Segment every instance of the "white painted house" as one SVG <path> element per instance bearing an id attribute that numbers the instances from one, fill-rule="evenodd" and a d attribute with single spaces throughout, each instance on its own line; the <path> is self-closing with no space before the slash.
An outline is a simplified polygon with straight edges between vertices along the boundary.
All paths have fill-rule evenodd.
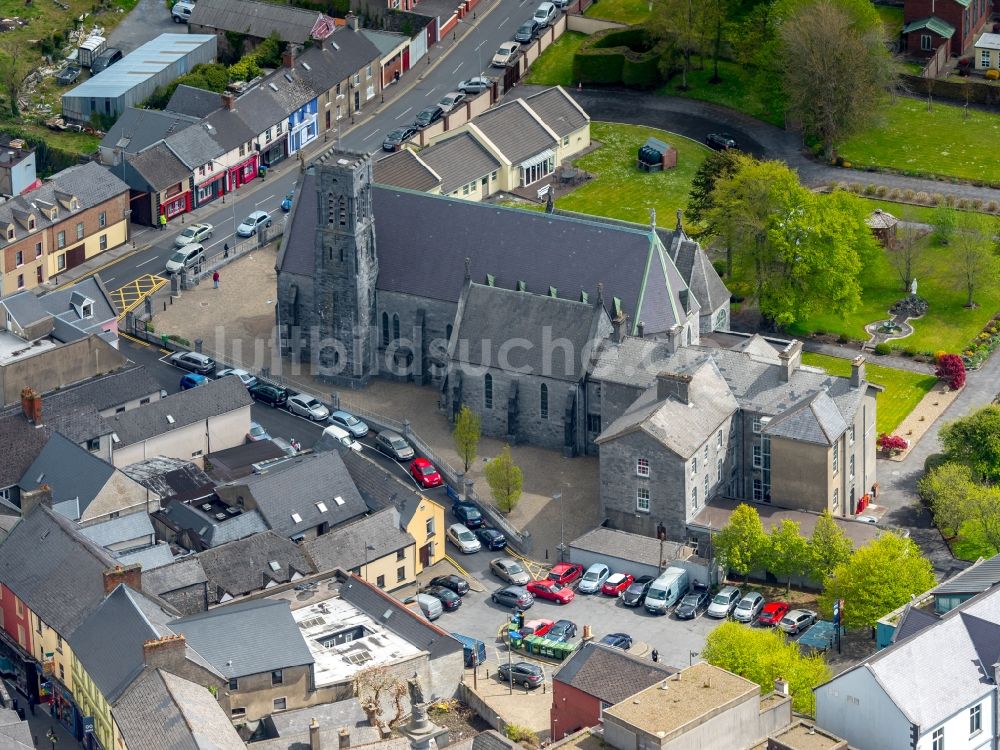
<path id="1" fill-rule="evenodd" d="M 937 619 L 916 617 L 917 623 L 901 623 L 898 632 L 905 636 L 870 658 L 815 689 L 817 725 L 847 740 L 856 750 L 883 750 L 889 748 L 921 750 L 974 750 L 997 746 L 997 681 L 1000 658 L 1000 587 L 996 587 L 967 601 Z"/>

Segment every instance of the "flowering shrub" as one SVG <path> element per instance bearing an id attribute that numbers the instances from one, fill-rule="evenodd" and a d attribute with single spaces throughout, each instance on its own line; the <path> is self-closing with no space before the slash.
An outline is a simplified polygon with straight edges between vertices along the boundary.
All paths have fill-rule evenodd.
<path id="1" fill-rule="evenodd" d="M 882 432 L 877 439 L 877 447 L 889 455 L 895 455 L 904 451 L 908 448 L 908 441 L 902 437 L 897 435 L 890 435 Z"/>
<path id="2" fill-rule="evenodd" d="M 936 376 L 947 383 L 951 390 L 956 390 L 960 388 L 965 384 L 966 374 L 965 364 L 959 355 L 951 354 L 946 354 L 937 359 Z"/>

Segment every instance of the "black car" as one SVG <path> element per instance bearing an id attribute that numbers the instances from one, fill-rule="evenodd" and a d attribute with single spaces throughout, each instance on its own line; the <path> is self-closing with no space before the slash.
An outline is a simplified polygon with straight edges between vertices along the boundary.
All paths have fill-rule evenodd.
<path id="1" fill-rule="evenodd" d="M 506 547 L 507 541 L 504 535 L 496 529 L 481 527 L 475 531 L 475 534 L 484 548 L 492 551 L 504 549 Z"/>
<path id="2" fill-rule="evenodd" d="M 621 595 L 621 603 L 626 606 L 633 607 L 638 607 L 642 605 L 644 601 L 649 588 L 655 577 L 651 575 L 642 575 L 635 579 Z"/>
<path id="3" fill-rule="evenodd" d="M 736 141 L 731 135 L 724 133 L 711 133 L 706 136 L 706 144 L 710 147 L 716 150 L 723 150 L 736 149 L 737 145 Z"/>
<path id="4" fill-rule="evenodd" d="M 484 521 L 480 512 L 476 506 L 470 503 L 457 503 L 453 505 L 452 511 L 460 523 L 461 523 L 471 530 L 478 529 L 484 525 Z"/>
<path id="5" fill-rule="evenodd" d="M 600 643 L 621 649 L 626 651 L 630 649 L 632 645 L 632 637 L 624 633 L 612 633 L 605 636 L 601 639 Z"/>
<path id="6" fill-rule="evenodd" d="M 556 621 L 552 628 L 546 633 L 545 638 L 548 640 L 566 642 L 576 636 L 577 630 L 576 624 L 568 620 L 562 619 Z"/>
<path id="7" fill-rule="evenodd" d="M 405 126 L 394 130 L 387 134 L 382 145 L 383 150 L 392 152 L 398 148 L 407 140 L 413 136 L 416 130 L 413 126 Z"/>
<path id="8" fill-rule="evenodd" d="M 288 393 L 286 389 L 263 383 L 257 383 L 248 389 L 250 394 L 253 399 L 277 408 L 283 407 L 287 403 Z"/>
<path id="9" fill-rule="evenodd" d="M 69 85 L 75 82 L 79 77 L 81 73 L 81 69 L 79 65 L 70 64 L 63 68 L 56 76 L 56 81 L 61 85 Z"/>
<path id="10" fill-rule="evenodd" d="M 534 40 L 540 28 L 539 23 L 532 18 L 522 24 L 518 29 L 514 36 L 514 40 L 522 44 L 529 43 Z"/>
<path id="11" fill-rule="evenodd" d="M 703 587 L 696 587 L 683 597 L 675 609 L 675 616 L 679 619 L 693 619 L 708 606 L 710 599 L 709 590 Z"/>
<path id="12" fill-rule="evenodd" d="M 427 107 L 419 112 L 415 119 L 413 126 L 416 130 L 422 130 L 442 118 L 444 114 L 443 109 L 438 105 Z"/>
<path id="13" fill-rule="evenodd" d="M 457 575 L 452 574 L 448 575 L 438 576 L 430 580 L 429 585 L 433 587 L 442 587 L 450 590 L 461 596 L 465 594 L 469 591 L 469 584 L 465 579 Z"/>
<path id="14" fill-rule="evenodd" d="M 442 606 L 445 610 L 452 611 L 456 610 L 461 606 L 462 600 L 460 596 L 450 588 L 433 585 L 421 589 L 419 592 L 436 598 L 441 601 Z"/>
<path id="15" fill-rule="evenodd" d="M 526 688 L 535 688 L 542 684 L 544 680 L 544 675 L 540 666 L 529 662 L 516 662 L 509 665 L 504 663 L 500 664 L 498 671 L 498 676 L 501 681 L 506 682 L 511 682 L 522 685 Z"/>
<path id="16" fill-rule="evenodd" d="M 123 59 L 123 53 L 121 49 L 115 48 L 107 48 L 91 62 L 91 74 L 96 75 L 105 70 L 112 65 Z"/>

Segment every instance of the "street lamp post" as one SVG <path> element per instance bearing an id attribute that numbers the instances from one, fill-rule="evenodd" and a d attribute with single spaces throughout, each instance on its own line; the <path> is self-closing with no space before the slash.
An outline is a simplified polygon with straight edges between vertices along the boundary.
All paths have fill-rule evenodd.
<path id="1" fill-rule="evenodd" d="M 563 556 L 565 548 L 564 535 L 564 505 L 562 499 L 562 492 L 557 492 L 552 495 L 552 500 L 558 503 L 560 512 L 560 543 L 558 548 L 559 554 L 559 562 L 563 562 Z"/>

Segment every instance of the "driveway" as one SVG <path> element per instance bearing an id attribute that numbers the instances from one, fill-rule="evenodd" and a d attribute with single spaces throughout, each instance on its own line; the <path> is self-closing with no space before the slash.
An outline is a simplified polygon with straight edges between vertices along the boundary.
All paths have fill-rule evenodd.
<path id="1" fill-rule="evenodd" d="M 173 23 L 169 10 L 163 0 L 141 0 L 129 15 L 111 32 L 107 46 L 119 48 L 126 54 L 164 33 L 187 33 L 186 25 Z"/>

